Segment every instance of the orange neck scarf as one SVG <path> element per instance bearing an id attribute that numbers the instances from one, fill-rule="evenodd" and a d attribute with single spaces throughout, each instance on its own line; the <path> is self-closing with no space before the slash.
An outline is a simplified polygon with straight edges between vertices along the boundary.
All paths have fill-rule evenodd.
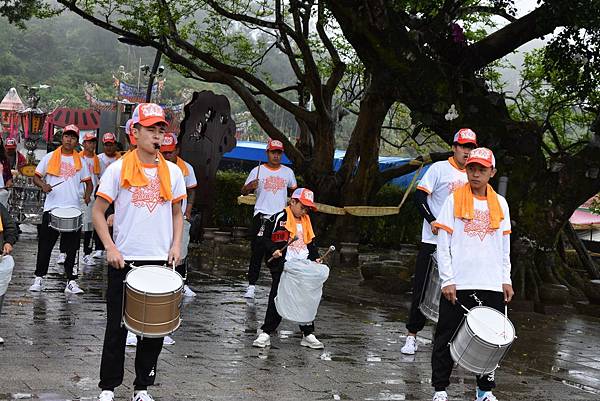
<path id="1" fill-rule="evenodd" d="M 305 244 L 309 244 L 315 236 L 311 223 L 309 216 L 305 214 L 301 218 L 301 222 L 303 234 L 303 240 Z M 285 208 L 287 215 L 287 220 L 285 226 L 286 230 L 290 232 L 290 238 L 295 238 L 297 231 L 297 221 L 289 205 Z"/>
<path id="2" fill-rule="evenodd" d="M 60 175 L 61 160 L 62 152 L 62 146 L 60 146 L 55 150 L 54 150 L 48 164 L 47 170 L 47 174 L 59 177 Z M 75 170 L 78 171 L 82 169 L 82 164 L 80 156 L 77 152 L 73 152 L 72 155 L 64 155 L 67 156 L 73 156 L 74 162 Z"/>
<path id="3" fill-rule="evenodd" d="M 122 166 L 120 180 L 120 184 L 123 188 L 136 187 L 142 187 L 148 185 L 149 181 L 144 171 L 144 167 L 138 156 L 137 150 L 128 153 L 122 156 Z M 166 201 L 170 201 L 173 197 L 171 189 L 171 181 L 168 166 L 165 159 L 159 152 L 157 156 L 158 160 L 158 166 L 157 164 L 159 183 L 160 181 L 160 196 Z"/>
<path id="4" fill-rule="evenodd" d="M 97 155 L 95 153 L 93 156 L 94 161 L 93 174 L 99 175 L 100 173 L 100 161 Z M 83 158 L 87 157 L 84 152 L 86 151 L 81 151 L 79 154 L 80 157 Z"/>
<path id="5" fill-rule="evenodd" d="M 179 157 L 177 157 L 176 163 L 179 168 L 181 169 L 184 176 L 184 177 L 189 175 L 189 171 L 188 168 L 185 163 L 184 160 Z"/>
<path id="6" fill-rule="evenodd" d="M 459 188 L 453 193 L 454 201 L 454 217 L 470 220 L 474 219 L 474 198 L 469 182 L 463 186 Z M 488 183 L 486 193 L 486 198 L 490 216 L 490 228 L 497 229 L 500 227 L 500 221 L 504 219 L 504 216 L 498 200 L 498 196 L 491 186 Z"/>

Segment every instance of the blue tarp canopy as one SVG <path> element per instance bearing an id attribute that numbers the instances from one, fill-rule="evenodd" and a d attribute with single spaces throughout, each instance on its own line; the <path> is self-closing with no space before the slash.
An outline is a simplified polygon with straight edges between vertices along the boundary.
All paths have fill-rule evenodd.
<path id="1" fill-rule="evenodd" d="M 223 155 L 223 159 L 235 160 L 239 160 L 259 162 L 267 162 L 267 156 L 265 151 L 266 147 L 266 143 L 250 141 L 238 141 L 236 147 L 229 152 Z M 380 171 L 396 166 L 405 164 L 409 162 L 412 158 L 394 157 L 382 157 L 379 157 L 379 167 Z M 394 179 L 388 183 L 405 188 L 409 185 L 415 173 L 411 173 Z M 345 152 L 344 150 L 336 150 L 334 156 L 333 168 L 335 172 L 340 168 Z M 282 163 L 287 165 L 291 165 L 291 161 L 283 154 Z M 424 166 L 421 172 L 420 177 L 427 170 L 428 166 Z"/>

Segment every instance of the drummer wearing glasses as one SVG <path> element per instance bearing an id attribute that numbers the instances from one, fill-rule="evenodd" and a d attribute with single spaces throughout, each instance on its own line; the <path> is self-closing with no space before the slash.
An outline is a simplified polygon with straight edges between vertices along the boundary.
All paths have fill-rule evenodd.
<path id="1" fill-rule="evenodd" d="M 435 224 L 438 229 L 437 255 L 440 278 L 442 282 L 442 293 L 439 309 L 439 319 L 435 332 L 432 356 L 432 384 L 436 390 L 432 401 L 448 401 L 446 390 L 454 363 L 450 353 L 449 342 L 462 321 L 464 313 L 463 306 L 469 309 L 481 304 L 504 313 L 504 305 L 511 301 L 514 294 L 511 281 L 510 246 L 511 225 L 508 205 L 504 197 L 498 195 L 488 183 L 496 173 L 494 156 L 491 150 L 484 148 L 477 148 L 470 153 L 466 163 L 468 183 L 455 191 L 445 202 Z M 498 401 L 491 391 L 495 387 L 494 372 L 490 374 L 477 376 L 477 401 Z"/>
<path id="2" fill-rule="evenodd" d="M 133 113 L 131 132 L 138 146 L 110 165 L 102 175 L 93 212 L 93 220 L 95 228 L 106 249 L 108 262 L 107 319 L 100 371 L 100 401 L 113 401 L 114 389 L 122 384 L 124 372 L 124 358 L 127 329 L 121 325 L 124 280 L 132 266 L 174 264 L 179 264 L 183 225 L 182 200 L 186 198 L 186 189 L 182 172 L 176 165 L 165 160 L 159 152 L 167 124 L 163 110 L 158 104 L 144 103 L 137 106 Z M 163 338 L 138 337 L 135 369 L 134 394 L 131 401 L 153 401 L 146 388 L 154 384 L 158 359 L 163 343 Z M 109 233 L 105 213 L 111 203 L 115 203 L 113 220 L 114 242 Z"/>
<path id="3" fill-rule="evenodd" d="M 80 209 L 80 183 L 86 183 L 83 198 L 86 205 L 90 203 L 92 188 L 91 176 L 86 164 L 74 150 L 79 140 L 79 128 L 74 125 L 69 125 L 64 128 L 61 141 L 62 145 L 54 151 L 49 153 L 40 161 L 35 171 L 34 184 L 47 194 L 45 199 L 43 216 L 39 231 L 38 250 L 34 283 L 30 286 L 29 291 L 39 292 L 43 290 L 43 277 L 47 274 L 52 250 L 60 234 L 64 240 L 66 255 L 64 267 L 68 282 L 64 293 L 78 294 L 83 293 L 76 281 L 77 275 L 73 273 L 74 262 L 80 245 L 81 227 L 76 231 L 66 232 L 60 232 L 50 227 L 50 214 L 54 209 L 67 208 Z"/>

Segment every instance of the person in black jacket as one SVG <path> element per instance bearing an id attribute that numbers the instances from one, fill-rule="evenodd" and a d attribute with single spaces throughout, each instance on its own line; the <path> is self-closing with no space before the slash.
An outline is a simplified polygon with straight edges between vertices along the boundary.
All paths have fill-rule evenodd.
<path id="1" fill-rule="evenodd" d="M 0 242 L 3 245 L 2 250 L 2 256 L 8 255 L 12 252 L 14 244 L 17 242 L 18 236 L 18 229 L 16 224 L 14 220 L 10 215 L 8 211 L 4 206 L 5 205 L 0 204 Z M 1 312 L 4 295 L 0 295 L 0 310 Z M 4 344 L 4 339 L 0 336 L 0 344 Z"/>
<path id="2" fill-rule="evenodd" d="M 268 254 L 272 254 L 272 258 L 267 264 L 272 274 L 272 282 L 264 324 L 260 327 L 262 331 L 253 343 L 253 346 L 263 348 L 270 345 L 270 335 L 276 330 L 282 319 L 277 311 L 274 300 L 277 295 L 278 288 L 285 262 L 294 259 L 307 259 L 320 263 L 318 251 L 314 241 L 314 234 L 308 214 L 309 210 L 316 210 L 313 192 L 305 188 L 298 188 L 293 192 L 288 207 L 270 217 L 265 226 L 265 233 L 271 233 L 270 238 L 265 235 Z M 323 345 L 314 335 L 314 322 L 300 327 L 304 337 L 299 345 L 316 349 L 323 349 Z"/>

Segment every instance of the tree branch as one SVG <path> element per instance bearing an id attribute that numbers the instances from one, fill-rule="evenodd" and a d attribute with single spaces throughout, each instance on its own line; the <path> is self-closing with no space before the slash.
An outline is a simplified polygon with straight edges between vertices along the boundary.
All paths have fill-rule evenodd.
<path id="1" fill-rule="evenodd" d="M 554 15 L 550 5 L 544 4 L 531 12 L 481 40 L 467 47 L 462 57 L 461 68 L 464 70 L 473 71 L 481 69 L 490 63 L 503 57 L 516 49 L 522 45 L 534 39 L 553 32 L 556 27 L 560 26 L 560 17 Z"/>
<path id="2" fill-rule="evenodd" d="M 517 21 L 517 18 L 509 14 L 506 10 L 500 9 L 496 7 L 490 6 L 484 6 L 478 5 L 480 6 L 473 6 L 460 8 L 458 16 L 462 17 L 467 16 L 471 14 L 478 13 L 486 14 L 495 15 L 502 17 L 507 20 L 511 22 Z"/>

